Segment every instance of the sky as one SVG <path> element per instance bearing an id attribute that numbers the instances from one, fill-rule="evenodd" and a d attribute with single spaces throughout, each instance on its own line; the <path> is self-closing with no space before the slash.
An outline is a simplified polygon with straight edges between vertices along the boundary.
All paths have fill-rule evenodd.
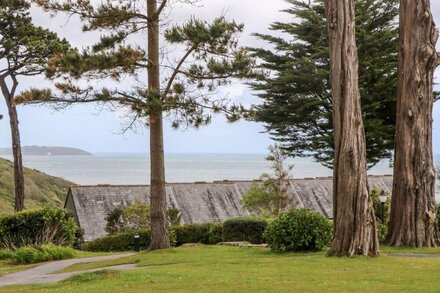
<path id="1" fill-rule="evenodd" d="M 59 112 L 49 108 L 29 106 L 19 107 L 19 114 L 22 145 L 36 145 L 76 147 L 95 153 L 147 153 L 149 144 L 148 129 L 139 129 L 135 132 L 120 133 L 123 127 L 123 113 L 107 111 L 95 105 L 76 105 Z M 223 117 L 215 117 L 212 123 L 199 129 L 174 130 L 166 123 L 164 136 L 166 153 L 267 153 L 267 147 L 272 143 L 262 124 L 242 121 L 230 125 Z M 268 26 L 275 21 L 287 22 L 291 20 L 287 14 L 280 11 L 290 6 L 283 0 L 227 0 L 217 1 L 201 0 L 196 7 L 187 5 L 176 4 L 169 13 L 170 23 L 180 23 L 194 15 L 198 18 L 210 20 L 219 15 L 224 15 L 246 25 L 240 40 L 242 46 L 266 46 L 250 34 L 255 32 L 269 33 Z M 67 22 L 66 18 L 58 16 L 54 18 L 37 8 L 33 8 L 32 15 L 35 23 L 52 30 L 69 40 L 74 46 L 80 47 L 92 44 L 97 40 L 97 34 L 82 34 L 78 21 L 74 19 Z M 246 104 L 258 102 L 249 88 L 241 84 L 234 84 L 218 93 L 223 96 L 227 94 L 230 98 Z M 0 102 L 0 113 L 6 116 L 0 123 L 0 147 L 9 147 L 11 143 L 7 112 L 3 99 Z M 434 108 L 434 153 L 440 153 L 440 101 Z M 39 76 L 21 81 L 19 90 L 24 90 L 30 87 L 49 86 L 49 82 Z M 440 24 L 440 1 L 431 1 L 433 13 L 437 23 Z M 440 77 L 440 71 L 436 75 Z"/>

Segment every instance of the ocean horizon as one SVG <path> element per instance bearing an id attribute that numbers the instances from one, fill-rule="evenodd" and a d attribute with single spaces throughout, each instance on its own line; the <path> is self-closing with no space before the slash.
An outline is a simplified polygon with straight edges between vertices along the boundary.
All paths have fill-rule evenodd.
<path id="1" fill-rule="evenodd" d="M 100 184 L 123 185 L 142 185 L 149 184 L 150 177 L 149 160 L 149 155 L 140 153 L 94 153 L 93 156 L 24 156 L 23 160 L 26 167 L 38 170 L 52 176 L 59 177 L 80 185 L 96 185 Z M 192 153 L 167 153 L 165 157 L 166 179 L 168 183 L 180 183 L 245 180 L 256 180 L 264 173 L 271 174 L 270 163 L 265 160 L 267 154 L 238 154 Z M 332 176 L 332 170 L 316 162 L 311 157 L 287 159 L 285 164 L 295 166 L 290 174 L 294 179 L 324 177 Z M 368 171 L 369 175 L 392 175 L 392 170 L 388 160 L 383 160 Z M 435 161 L 440 162 L 440 155 L 435 155 Z M 13 156 L 0 156 L 11 161 Z"/>
<path id="2" fill-rule="evenodd" d="M 52 176 L 59 177 L 79 185 L 149 185 L 150 181 L 149 163 L 149 155 L 138 153 L 94 153 L 93 156 L 23 156 L 24 165 L 29 168 L 35 169 Z M 188 183 L 221 181 L 225 180 L 234 181 L 249 181 L 259 179 L 263 173 L 271 174 L 270 163 L 265 160 L 267 154 L 225 154 L 167 153 L 165 157 L 166 179 L 168 183 Z M 316 162 L 311 157 L 286 159 L 286 165 L 295 165 L 289 177 L 296 179 L 324 177 L 332 176 L 332 170 Z M 392 175 L 393 171 L 388 160 L 383 160 L 368 171 L 369 175 Z M 440 203 L 440 181 L 437 181 L 436 196 L 436 201 Z M 440 164 L 440 155 L 435 155 L 435 162 Z M 11 161 L 13 156 L 0 156 Z"/>
<path id="3" fill-rule="evenodd" d="M 93 156 L 24 156 L 23 160 L 26 167 L 39 170 L 47 174 L 65 179 L 77 184 L 85 185 L 108 184 L 120 185 L 131 184 L 149 184 L 150 176 L 148 154 L 134 153 L 94 153 Z M 271 174 L 270 163 L 265 160 L 267 154 L 232 154 L 196 153 L 168 153 L 165 157 L 166 162 L 165 166 L 167 183 L 207 182 L 229 180 L 256 180 L 264 173 Z M 333 171 L 314 161 L 312 157 L 290 159 L 286 160 L 286 165 L 294 165 L 291 175 L 292 178 L 310 178 L 331 176 Z M 392 171 L 388 160 L 384 160 L 368 171 L 370 175 L 391 175 Z M 1 156 L 7 159 L 12 160 L 12 156 Z"/>

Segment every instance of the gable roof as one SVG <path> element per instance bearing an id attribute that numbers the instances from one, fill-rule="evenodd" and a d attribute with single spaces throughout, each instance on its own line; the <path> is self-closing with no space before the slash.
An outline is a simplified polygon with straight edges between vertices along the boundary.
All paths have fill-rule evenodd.
<path id="1" fill-rule="evenodd" d="M 222 222 L 230 218 L 249 215 L 248 211 L 241 206 L 240 201 L 243 195 L 249 188 L 253 181 L 223 181 L 208 183 L 179 183 L 167 184 L 166 190 L 169 207 L 177 208 L 180 212 L 183 224 L 218 222 Z M 127 185 L 123 186 L 105 185 L 95 186 L 72 186 L 69 191 L 65 206 L 73 211 L 79 225 L 85 232 L 84 237 L 86 241 L 105 236 L 106 216 L 117 207 L 123 207 L 138 200 L 149 202 L 150 196 L 150 188 L 146 185 Z M 324 177 L 326 178 L 296 179 L 289 180 L 287 191 L 288 197 L 297 208 L 308 208 L 327 217 L 332 217 L 332 177 Z M 369 180 L 371 188 L 379 188 L 389 192 L 392 186 L 392 176 L 371 176 Z"/>

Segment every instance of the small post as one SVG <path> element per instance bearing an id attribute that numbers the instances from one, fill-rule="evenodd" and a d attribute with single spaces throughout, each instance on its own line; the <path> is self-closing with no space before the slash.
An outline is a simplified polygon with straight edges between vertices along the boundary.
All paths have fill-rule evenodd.
<path id="1" fill-rule="evenodd" d="M 136 234 L 135 236 L 134 234 L 134 249 L 136 252 L 140 252 L 140 235 Z"/>

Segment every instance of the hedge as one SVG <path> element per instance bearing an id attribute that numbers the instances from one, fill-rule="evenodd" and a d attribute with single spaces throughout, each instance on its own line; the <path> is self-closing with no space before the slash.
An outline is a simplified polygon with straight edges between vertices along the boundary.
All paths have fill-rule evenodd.
<path id="1" fill-rule="evenodd" d="M 24 246 L 37 246 L 50 243 L 63 246 L 73 245 L 77 240 L 78 229 L 73 216 L 70 211 L 59 208 L 47 207 L 42 209 L 27 210 L 10 215 L 2 215 L 0 218 L 0 248 L 15 250 Z"/>
<path id="2" fill-rule="evenodd" d="M 226 220 L 223 225 L 223 242 L 246 241 L 255 244 L 260 244 L 265 242 L 263 234 L 268 224 L 266 220 L 258 218 L 242 218 L 237 218 Z"/>
<path id="3" fill-rule="evenodd" d="M 182 225 L 174 227 L 173 230 L 175 231 L 176 241 L 176 245 L 179 246 L 188 243 L 216 244 L 222 241 L 222 225 L 209 223 L 210 224 L 198 224 Z"/>
<path id="4" fill-rule="evenodd" d="M 150 243 L 150 231 L 129 231 L 122 233 L 101 238 L 85 243 L 82 248 L 87 251 L 98 252 L 126 251 L 134 250 L 135 245 L 134 243 L 135 235 L 140 235 L 140 245 L 143 250 L 148 248 Z"/>

